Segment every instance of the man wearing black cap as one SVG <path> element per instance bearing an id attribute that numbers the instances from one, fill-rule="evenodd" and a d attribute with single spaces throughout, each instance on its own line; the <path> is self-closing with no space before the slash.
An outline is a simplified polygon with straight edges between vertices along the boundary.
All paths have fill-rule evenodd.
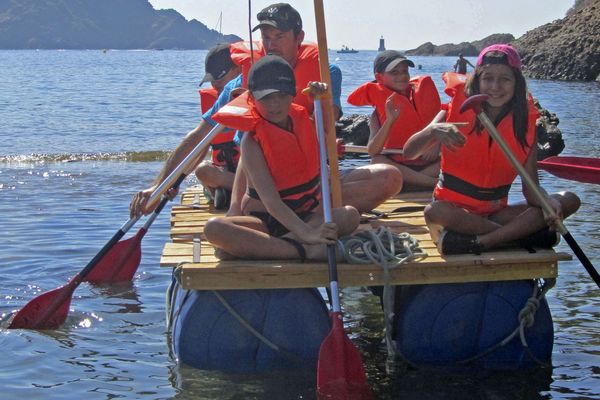
<path id="1" fill-rule="evenodd" d="M 169 174 L 216 124 L 210 117 L 230 100 L 231 91 L 239 87 L 245 87 L 247 74 L 252 62 L 267 54 L 282 56 L 293 68 L 296 79 L 296 86 L 298 94 L 311 81 L 320 81 L 318 54 L 318 47 L 313 44 L 303 44 L 304 34 L 301 17 L 293 7 L 286 3 L 275 3 L 261 10 L 257 16 L 259 23 L 253 30 L 260 29 L 262 44 L 251 50 L 249 44 L 245 42 L 234 43 L 230 47 L 231 56 L 234 62 L 242 67 L 242 74 L 225 85 L 223 91 L 211 109 L 203 115 L 203 119 L 195 129 L 188 133 L 184 139 L 171 155 L 162 170 L 156 178 L 152 187 L 136 193 L 130 206 L 131 215 L 152 212 L 144 207 L 152 192 Z M 370 166 L 356 169 L 345 175 L 342 182 L 342 195 L 346 204 L 356 205 L 359 210 L 370 210 L 390 196 L 380 194 L 382 188 L 390 188 L 389 192 L 397 193 L 401 185 L 401 176 L 394 168 L 385 172 L 385 166 Z M 331 86 L 335 118 L 341 114 L 341 72 L 338 66 L 330 65 Z M 231 213 L 239 213 L 235 201 L 240 199 L 245 186 L 243 181 L 239 186 L 238 193 L 232 194 L 232 204 Z M 294 100 L 312 112 L 312 103 L 304 96 L 300 94 Z M 372 199 L 364 195 L 365 192 L 376 194 Z M 371 185 L 376 190 L 368 190 Z"/>
<path id="2" fill-rule="evenodd" d="M 219 93 L 223 90 L 225 84 L 239 75 L 241 71 L 239 67 L 235 65 L 231 58 L 229 48 L 229 44 L 218 44 L 211 49 L 207 54 L 205 58 L 205 74 L 200 83 L 200 87 L 203 83 L 207 82 L 211 83 L 212 87 Z"/>
<path id="3" fill-rule="evenodd" d="M 319 81 L 320 77 L 317 46 L 301 44 L 304 38 L 301 18 L 298 12 L 287 3 L 277 3 L 269 6 L 260 11 L 257 15 L 259 22 L 254 30 L 260 29 L 263 47 L 267 53 L 279 55 L 288 61 L 294 68 L 297 83 L 296 87 L 299 94 L 309 81 Z M 343 203 L 355 206 L 360 211 L 369 211 L 393 195 L 400 191 L 402 183 L 402 175 L 394 168 L 387 165 L 380 164 L 344 170 L 341 178 Z M 339 117 L 341 109 L 341 72 L 337 66 L 330 64 L 330 70 L 335 119 Z M 313 105 L 309 100 L 307 96 L 297 95 L 293 101 L 304 106 L 311 112 Z M 244 48 L 238 49 L 248 55 L 242 61 L 242 70 L 249 68 L 250 62 L 249 50 Z M 233 58 L 238 60 L 235 43 L 232 47 Z M 241 198 L 241 193 L 237 193 L 237 200 Z M 234 212 L 238 210 L 229 210 Z"/>

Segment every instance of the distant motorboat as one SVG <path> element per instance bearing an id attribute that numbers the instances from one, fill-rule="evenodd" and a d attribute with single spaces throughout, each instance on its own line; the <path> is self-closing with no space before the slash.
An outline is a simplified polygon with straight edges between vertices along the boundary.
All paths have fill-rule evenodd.
<path id="1" fill-rule="evenodd" d="M 356 50 L 353 48 L 348 48 L 348 46 L 343 45 L 341 50 L 338 50 L 337 53 L 358 53 L 358 50 Z"/>

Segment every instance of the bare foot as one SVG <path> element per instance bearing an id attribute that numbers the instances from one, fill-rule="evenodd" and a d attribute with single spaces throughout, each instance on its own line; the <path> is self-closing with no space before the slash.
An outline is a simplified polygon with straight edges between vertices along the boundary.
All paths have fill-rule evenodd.
<path id="1" fill-rule="evenodd" d="M 215 250 L 215 257 L 222 261 L 224 261 L 236 259 L 237 258 L 229 253 L 228 253 L 221 249 L 217 248 Z"/>

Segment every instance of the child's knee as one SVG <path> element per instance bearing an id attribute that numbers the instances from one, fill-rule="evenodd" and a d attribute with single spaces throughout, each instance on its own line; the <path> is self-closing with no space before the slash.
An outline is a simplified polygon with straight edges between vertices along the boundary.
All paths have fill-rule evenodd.
<path id="1" fill-rule="evenodd" d="M 358 226 L 360 222 L 360 214 L 357 209 L 352 206 L 344 206 L 336 210 L 336 217 L 335 221 L 338 226 L 338 235 L 341 236 L 349 234 L 353 232 Z"/>
<path id="2" fill-rule="evenodd" d="M 205 179 L 207 179 L 206 178 L 210 172 L 210 166 L 208 162 L 204 161 L 196 168 L 195 173 L 196 177 L 201 181 Z"/>
<path id="3" fill-rule="evenodd" d="M 427 224 L 438 224 L 441 222 L 443 214 L 445 213 L 444 209 L 448 208 L 444 204 L 437 201 L 434 201 L 426 206 L 424 210 L 424 217 Z"/>
<path id="4" fill-rule="evenodd" d="M 378 164 L 373 166 L 376 179 L 371 179 L 371 190 L 375 193 L 382 193 L 386 198 L 394 195 L 402 190 L 403 180 L 403 176 L 400 170 L 394 166 L 387 164 Z"/>
<path id="5" fill-rule="evenodd" d="M 581 205 L 581 201 L 579 197 L 575 194 L 567 191 L 559 193 L 561 205 L 563 209 L 563 213 L 565 217 L 574 213 L 579 209 Z"/>
<path id="6" fill-rule="evenodd" d="M 345 210 L 345 215 L 349 230 L 352 231 L 359 225 L 361 216 L 357 209 L 355 207 L 351 206 L 344 206 Z"/>
<path id="7" fill-rule="evenodd" d="M 227 224 L 225 217 L 213 217 L 208 220 L 205 225 L 204 229 L 204 233 L 208 241 L 213 242 L 218 242 L 221 235 L 222 235 Z"/>

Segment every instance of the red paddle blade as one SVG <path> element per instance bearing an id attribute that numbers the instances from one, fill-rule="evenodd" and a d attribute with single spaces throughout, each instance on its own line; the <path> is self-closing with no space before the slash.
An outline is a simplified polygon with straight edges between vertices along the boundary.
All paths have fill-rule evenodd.
<path id="1" fill-rule="evenodd" d="M 586 183 L 600 184 L 600 159 L 580 157 L 554 156 L 538 162 L 538 167 L 545 170 L 558 177 L 565 179 L 573 180 Z"/>
<path id="2" fill-rule="evenodd" d="M 332 315 L 332 329 L 321 345 L 317 369 L 317 394 L 319 399 L 346 400 L 372 400 L 372 393 L 368 385 L 361 356 L 358 350 L 346 335 L 344 331 L 341 314 L 335 311 Z"/>
<path id="3" fill-rule="evenodd" d="M 73 279 L 65 285 L 43 294 L 31 300 L 20 310 L 13 316 L 8 329 L 55 329 L 65 322 L 68 315 L 72 294 L 78 285 Z"/>
<path id="4" fill-rule="evenodd" d="M 88 282 L 99 284 L 100 283 L 109 283 L 131 281 L 139 266 L 141 258 L 141 241 L 146 232 L 145 228 L 141 228 L 135 236 L 117 243 L 100 259 L 96 265 L 87 275 L 84 280 Z"/>

